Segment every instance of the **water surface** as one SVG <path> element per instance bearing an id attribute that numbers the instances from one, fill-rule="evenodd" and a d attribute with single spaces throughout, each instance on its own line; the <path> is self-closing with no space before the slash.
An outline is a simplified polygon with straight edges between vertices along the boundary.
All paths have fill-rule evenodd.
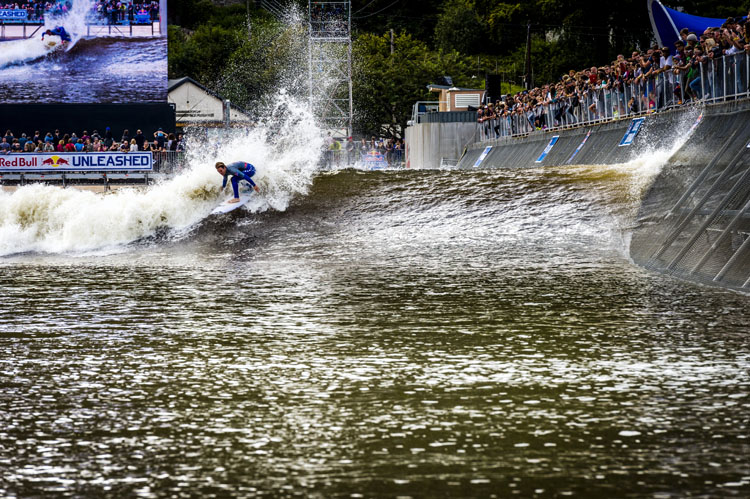
<path id="1" fill-rule="evenodd" d="M 572 167 L 568 168 L 479 172 L 342 172 L 318 175 L 308 196 L 297 196 L 287 209 L 207 218 L 183 230 L 166 229 L 108 251 L 24 252 L 6 255 L 0 264 L 3 305 L 0 312 L 0 496 L 143 496 L 496 497 L 519 496 L 629 497 L 746 496 L 750 491 L 748 440 L 750 346 L 748 296 L 655 275 L 633 265 L 627 256 L 628 230 L 643 181 L 635 167 Z"/>

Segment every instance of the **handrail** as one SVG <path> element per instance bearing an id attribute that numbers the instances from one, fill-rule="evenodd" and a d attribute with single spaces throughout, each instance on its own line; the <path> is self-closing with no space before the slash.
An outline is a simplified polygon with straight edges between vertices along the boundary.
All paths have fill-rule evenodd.
<path id="1" fill-rule="evenodd" d="M 516 107 L 511 111 L 479 121 L 480 142 L 507 136 L 514 137 L 524 136 L 536 131 L 550 131 L 621 120 L 689 105 L 701 105 L 729 100 L 750 98 L 750 53 L 737 53 L 701 64 L 698 76 L 688 81 L 686 72 L 668 72 L 659 74 L 654 78 L 612 89 L 601 86 L 571 97 L 565 97 L 532 106 Z"/>

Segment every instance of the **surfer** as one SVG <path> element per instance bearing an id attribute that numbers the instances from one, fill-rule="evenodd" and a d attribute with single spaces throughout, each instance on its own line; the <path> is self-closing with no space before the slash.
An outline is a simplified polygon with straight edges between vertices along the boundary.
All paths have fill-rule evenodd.
<path id="1" fill-rule="evenodd" d="M 47 29 L 42 35 L 42 40 L 44 40 L 45 35 L 50 35 L 59 36 L 63 43 L 72 41 L 70 34 L 66 31 L 64 27 L 59 26 L 53 29 Z"/>
<path id="2" fill-rule="evenodd" d="M 239 182 L 243 180 L 247 181 L 257 193 L 261 191 L 251 178 L 256 172 L 255 168 L 252 164 L 240 161 L 226 165 L 222 162 L 217 162 L 215 166 L 217 171 L 223 176 L 222 190 L 226 187 L 227 179 L 231 174 L 231 182 L 233 190 L 234 198 L 228 201 L 230 203 L 236 203 L 240 201 L 239 194 Z"/>

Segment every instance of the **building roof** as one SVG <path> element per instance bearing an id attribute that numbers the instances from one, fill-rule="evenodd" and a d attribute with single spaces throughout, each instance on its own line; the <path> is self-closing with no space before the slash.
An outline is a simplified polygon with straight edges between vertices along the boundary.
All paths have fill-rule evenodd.
<path id="1" fill-rule="evenodd" d="M 470 91 L 483 92 L 486 90 L 484 89 L 460 88 L 459 87 L 444 85 L 429 84 L 427 86 L 428 90 L 432 91 L 439 90 L 465 91 Z"/>
<path id="2" fill-rule="evenodd" d="M 168 93 L 186 83 L 190 83 L 198 87 L 205 92 L 210 95 L 222 101 L 222 103 L 225 99 L 217 93 L 210 90 L 193 79 L 189 77 L 184 77 L 176 79 L 168 79 Z M 250 117 L 250 113 L 241 107 L 236 105 L 230 101 L 230 107 L 235 109 L 240 112 Z"/>

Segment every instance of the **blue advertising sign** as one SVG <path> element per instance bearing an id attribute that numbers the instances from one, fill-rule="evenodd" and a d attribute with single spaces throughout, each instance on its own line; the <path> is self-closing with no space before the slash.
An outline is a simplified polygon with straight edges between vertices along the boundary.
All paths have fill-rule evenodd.
<path id="1" fill-rule="evenodd" d="M 0 156 L 0 174 L 4 171 L 23 172 L 43 171 L 47 172 L 52 171 L 70 172 L 79 171 L 149 171 L 153 169 L 153 161 L 152 152 L 131 152 L 127 153 L 34 153 L 12 154 Z"/>
<path id="2" fill-rule="evenodd" d="M 478 167 L 487 156 L 491 150 L 493 146 L 487 146 L 481 154 L 473 166 Z"/>
<path id="3" fill-rule="evenodd" d="M 28 15 L 27 11 L 23 9 L 0 9 L 0 20 L 7 21 L 23 21 L 27 19 Z"/>
<path id="4" fill-rule="evenodd" d="M 567 161 L 566 164 L 570 164 L 574 158 L 583 147 L 591 134 L 591 130 L 589 130 L 585 136 L 582 141 Z"/>
<path id="5" fill-rule="evenodd" d="M 620 142 L 619 146 L 630 146 L 638 133 L 645 119 L 646 118 L 636 118 L 632 120 L 632 121 L 626 133 Z"/>
<path id="6" fill-rule="evenodd" d="M 545 158 L 548 154 L 554 145 L 555 145 L 559 138 L 559 136 L 553 136 L 541 154 L 535 162 L 537 163 L 541 163 Z"/>

